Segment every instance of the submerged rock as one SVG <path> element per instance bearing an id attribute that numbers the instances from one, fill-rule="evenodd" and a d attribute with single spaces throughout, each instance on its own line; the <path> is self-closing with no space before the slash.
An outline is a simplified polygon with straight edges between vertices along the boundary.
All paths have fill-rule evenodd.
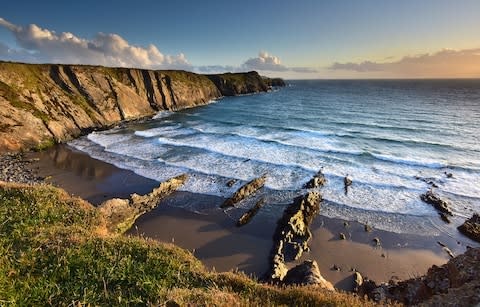
<path id="1" fill-rule="evenodd" d="M 250 209 L 245 213 L 244 213 L 238 221 L 237 224 L 238 227 L 242 226 L 248 223 L 257 213 L 264 204 L 266 199 L 262 198 L 255 204 L 255 206 Z"/>
<path id="2" fill-rule="evenodd" d="M 448 215 L 453 216 L 453 214 L 450 208 L 449 207 L 449 203 L 446 201 L 442 199 L 437 195 L 430 189 L 424 194 L 420 195 L 421 200 L 429 204 L 433 205 L 435 209 Z"/>
<path id="3" fill-rule="evenodd" d="M 266 275 L 266 279 L 270 281 L 281 281 L 285 277 L 286 271 L 284 270 L 286 261 L 292 261 L 297 259 L 301 256 L 303 252 L 309 250 L 308 243 L 312 236 L 309 227 L 320 208 L 320 203 L 322 199 L 320 192 L 310 192 L 305 195 L 295 198 L 294 202 L 285 209 L 283 217 L 279 221 L 274 236 L 274 245 L 271 254 L 271 266 L 269 271 Z"/>
<path id="4" fill-rule="evenodd" d="M 264 186 L 266 179 L 266 175 L 263 175 L 263 176 L 255 179 L 249 182 L 240 188 L 234 193 L 232 197 L 227 199 L 221 206 L 221 208 L 225 208 L 235 206 L 233 205 L 248 197 Z"/>
<path id="5" fill-rule="evenodd" d="M 175 191 L 189 178 L 185 174 L 170 179 L 162 183 L 150 193 L 145 195 L 132 194 L 130 199 L 124 199 L 116 198 L 105 201 L 97 208 L 99 210 L 106 220 L 108 231 L 122 233 L 128 230 L 133 224 L 138 217 L 151 210 L 154 209 L 163 198 Z"/>
<path id="6" fill-rule="evenodd" d="M 327 289 L 333 291 L 335 290 L 332 284 L 323 278 L 320 272 L 317 262 L 313 260 L 307 260 L 302 263 L 296 266 L 289 270 L 283 280 L 283 284 L 290 285 L 316 285 L 322 288 Z"/>
<path id="7" fill-rule="evenodd" d="M 319 172 L 313 176 L 311 180 L 307 182 L 304 186 L 304 188 L 309 189 L 317 188 L 322 186 L 326 184 L 326 179 L 321 169 Z"/>
<path id="8" fill-rule="evenodd" d="M 458 227 L 458 230 L 463 234 L 473 240 L 480 242 L 480 215 L 476 212 L 470 219 L 466 220 L 463 224 Z"/>
<path id="9" fill-rule="evenodd" d="M 347 174 L 348 175 L 344 177 L 344 186 L 345 194 L 349 193 L 348 192 L 349 185 L 350 186 L 351 186 L 353 181 L 352 181 L 351 177 Z"/>
<path id="10" fill-rule="evenodd" d="M 227 188 L 228 187 L 232 187 L 237 181 L 237 179 L 232 179 L 230 180 L 226 183 Z"/>

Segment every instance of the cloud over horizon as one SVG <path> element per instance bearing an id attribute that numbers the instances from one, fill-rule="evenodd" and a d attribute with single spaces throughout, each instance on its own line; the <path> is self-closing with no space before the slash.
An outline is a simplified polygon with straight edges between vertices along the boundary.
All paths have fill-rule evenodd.
<path id="1" fill-rule="evenodd" d="M 220 65 L 202 66 L 197 67 L 197 70 L 201 72 L 212 73 L 227 71 L 229 72 L 252 71 L 250 70 L 269 72 L 286 72 L 309 73 L 315 73 L 319 71 L 315 69 L 307 67 L 289 67 L 282 64 L 279 57 L 272 55 L 265 51 L 260 51 L 257 57 L 247 59 L 244 63 L 239 66 L 229 66 L 231 65 L 224 66 Z"/>
<path id="2" fill-rule="evenodd" d="M 175 56 L 162 54 L 156 46 L 151 44 L 146 47 L 131 45 L 118 34 L 108 34 L 100 32 L 95 35 L 93 39 L 80 38 L 69 32 L 56 33 L 47 29 L 43 29 L 33 23 L 27 26 L 18 26 L 0 17 L 0 25 L 7 29 L 15 36 L 17 43 L 22 49 L 13 49 L 4 44 L 0 44 L 0 55 L 10 60 L 18 60 L 22 59 L 34 62 L 49 62 L 69 64 L 86 64 L 110 66 L 131 67 L 158 69 L 162 68 L 179 69 L 191 69 L 191 65 L 182 52 Z"/>
<path id="3" fill-rule="evenodd" d="M 343 63 L 335 62 L 328 68 L 331 70 L 337 70 L 352 71 L 362 73 L 379 73 L 388 74 L 401 77 L 480 77 L 480 47 L 473 49 L 467 49 L 461 50 L 445 49 L 432 53 L 428 53 L 412 56 L 406 56 L 396 61 L 384 62 L 365 61 L 357 63 L 351 62 Z"/>

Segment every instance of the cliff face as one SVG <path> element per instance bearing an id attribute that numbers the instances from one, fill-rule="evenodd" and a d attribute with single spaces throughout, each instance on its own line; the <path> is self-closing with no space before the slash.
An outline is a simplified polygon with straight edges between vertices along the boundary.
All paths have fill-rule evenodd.
<path id="1" fill-rule="evenodd" d="M 44 64 L 41 65 L 0 62 L 0 153 L 47 146 L 55 142 L 63 142 L 76 137 L 89 130 L 105 128 L 121 121 L 150 116 L 161 110 L 179 110 L 206 104 L 213 99 L 226 96 L 265 91 L 269 89 L 267 83 L 255 72 L 206 76 L 184 71 L 161 71 L 121 68 L 110 68 L 94 66 Z"/>

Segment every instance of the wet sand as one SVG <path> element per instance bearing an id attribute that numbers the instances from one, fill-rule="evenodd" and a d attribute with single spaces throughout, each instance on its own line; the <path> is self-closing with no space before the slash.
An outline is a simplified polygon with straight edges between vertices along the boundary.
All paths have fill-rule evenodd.
<path id="1" fill-rule="evenodd" d="M 217 208 L 223 202 L 223 198 L 181 192 L 177 192 L 161 202 L 157 208 L 139 218 L 134 227 L 129 231 L 129 235 L 140 235 L 166 242 L 173 242 L 181 247 L 191 250 L 208 268 L 223 271 L 238 269 L 260 278 L 268 268 L 268 258 L 273 244 L 272 239 L 277 219 L 262 213 L 263 207 L 250 223 L 242 227 L 236 227 L 236 218 L 242 213 L 238 210 L 225 212 L 220 209 L 212 209 L 208 215 L 197 214 L 178 207 L 181 203 L 192 202 L 196 205 Z M 405 279 L 425 274 L 429 266 L 445 264 L 450 258 L 437 242 L 445 243 L 455 254 L 464 253 L 466 244 L 446 235 L 435 237 L 399 234 L 374 229 L 370 232 L 365 232 L 364 226 L 358 223 L 329 218 L 319 215 L 311 227 L 313 238 L 310 244 L 312 250 L 299 260 L 313 259 L 318 262 L 322 275 L 338 288 L 348 290 L 352 285 L 352 269 L 356 269 L 364 275 L 379 282 L 395 279 Z M 81 197 L 95 204 L 99 204 L 104 200 L 115 197 L 127 198 L 130 193 L 145 194 L 158 185 L 157 181 L 138 176 L 134 172 L 117 168 L 112 165 L 92 158 L 65 145 L 58 145 L 45 152 L 29 154 L 27 158 L 39 158 L 32 166 L 40 176 L 47 177 L 47 181 L 63 188 L 70 193 Z M 377 236 L 382 244 L 376 247 L 372 240 Z M 339 240 L 339 232 L 346 233 L 347 240 Z M 275 209 L 279 218 L 283 211 Z M 335 264 L 341 271 L 331 269 Z"/>

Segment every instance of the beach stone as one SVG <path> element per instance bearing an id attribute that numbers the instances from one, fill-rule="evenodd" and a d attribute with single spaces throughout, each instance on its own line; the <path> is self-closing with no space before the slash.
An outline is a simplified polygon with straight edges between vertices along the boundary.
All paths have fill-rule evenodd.
<path id="1" fill-rule="evenodd" d="M 344 233 L 340 233 L 339 235 L 339 239 L 342 240 L 346 240 L 346 235 Z"/>
<path id="2" fill-rule="evenodd" d="M 241 187 L 234 193 L 232 197 L 228 198 L 221 206 L 221 208 L 225 208 L 234 206 L 235 204 L 248 197 L 264 186 L 264 185 L 266 181 L 266 175 L 264 175 L 251 181 Z"/>
<path id="3" fill-rule="evenodd" d="M 317 262 L 313 260 L 307 260 L 302 263 L 296 266 L 289 270 L 283 280 L 283 284 L 288 285 L 315 285 L 321 288 L 326 289 L 331 291 L 335 291 L 335 289 L 331 283 L 329 282 L 321 275 Z"/>
<path id="4" fill-rule="evenodd" d="M 475 241 L 480 242 L 480 215 L 476 212 L 471 218 L 467 220 L 461 225 L 458 228 L 459 231 L 466 236 Z"/>
<path id="5" fill-rule="evenodd" d="M 448 215 L 453 216 L 453 214 L 450 208 L 449 207 L 449 203 L 446 201 L 442 199 L 437 195 L 430 189 L 424 194 L 420 195 L 421 200 L 429 204 L 433 205 L 435 209 Z"/>
<path id="6" fill-rule="evenodd" d="M 34 184 L 42 182 L 43 180 L 42 178 L 37 176 L 32 168 L 31 163 L 35 161 L 28 159 L 26 159 L 24 155 L 20 153 L 7 153 L 0 156 L 0 181 L 9 182 L 16 182 L 21 183 Z"/>

